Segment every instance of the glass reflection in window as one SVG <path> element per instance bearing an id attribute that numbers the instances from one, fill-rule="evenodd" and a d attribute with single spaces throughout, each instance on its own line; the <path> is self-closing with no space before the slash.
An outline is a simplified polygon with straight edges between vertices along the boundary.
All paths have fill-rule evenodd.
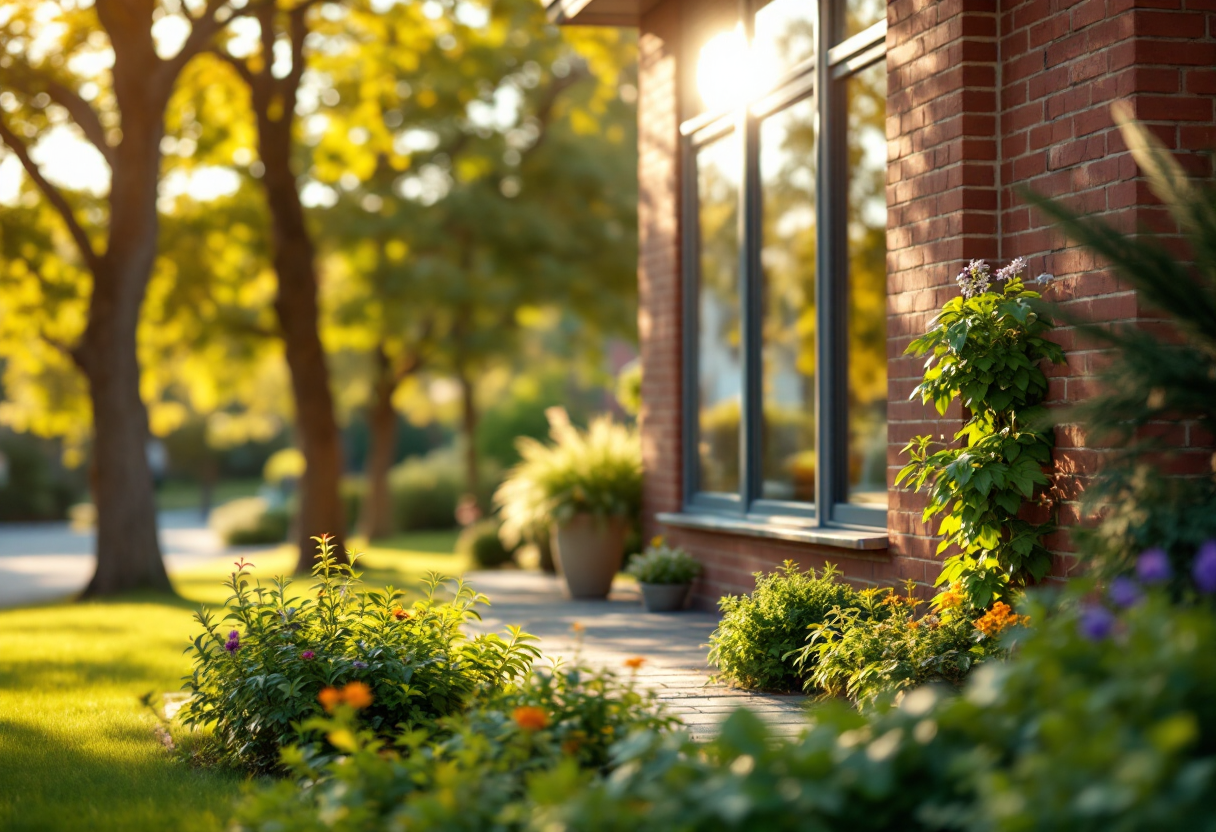
<path id="1" fill-rule="evenodd" d="M 800 63 L 814 56 L 815 50 L 815 37 L 813 4 L 807 0 L 775 0 L 755 13 L 752 55 L 755 62 L 757 78 L 764 82 L 771 82 Z"/>
<path id="2" fill-rule="evenodd" d="M 815 106 L 809 97 L 765 119 L 760 127 L 760 176 L 762 211 L 761 258 L 764 282 L 763 329 L 763 444 L 762 453 L 763 497 L 769 499 L 813 502 L 815 497 L 815 285 L 816 233 L 815 210 Z"/>
<path id="3" fill-rule="evenodd" d="M 698 441 L 699 491 L 738 493 L 740 478 L 740 431 L 742 374 L 739 275 L 738 208 L 742 152 L 736 132 L 701 147 L 696 154 L 700 246 L 698 348 L 699 432 Z"/>
<path id="4" fill-rule="evenodd" d="M 886 147 L 885 128 L 887 79 L 885 62 L 879 62 L 847 80 L 848 116 L 848 189 L 847 224 L 849 271 L 848 314 L 848 497 L 850 503 L 887 506 L 887 367 L 886 344 Z"/>
<path id="5" fill-rule="evenodd" d="M 837 0 L 844 8 L 843 31 L 840 39 L 844 40 L 865 30 L 876 23 L 886 19 L 887 7 L 887 0 Z"/>

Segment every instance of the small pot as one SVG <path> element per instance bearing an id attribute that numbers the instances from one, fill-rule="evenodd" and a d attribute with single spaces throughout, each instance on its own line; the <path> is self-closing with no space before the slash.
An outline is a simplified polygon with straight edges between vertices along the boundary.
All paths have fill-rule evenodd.
<path id="1" fill-rule="evenodd" d="M 572 597 L 602 599 L 608 596 L 613 579 L 622 565 L 627 524 L 625 517 L 603 517 L 582 513 L 554 526 L 553 549 L 556 562 Z"/>
<path id="2" fill-rule="evenodd" d="M 691 587 L 691 583 L 679 584 L 655 584 L 639 582 L 642 594 L 644 607 L 648 612 L 671 612 L 683 609 Z"/>

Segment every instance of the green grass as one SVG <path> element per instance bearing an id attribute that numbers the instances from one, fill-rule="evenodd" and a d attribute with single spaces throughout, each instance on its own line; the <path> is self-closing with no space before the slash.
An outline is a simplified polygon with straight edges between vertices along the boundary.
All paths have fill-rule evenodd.
<path id="1" fill-rule="evenodd" d="M 232 565 L 224 561 L 174 575 L 181 598 L 141 594 L 116 601 L 52 605 L 0 612 L 0 630 L 4 635 L 0 669 L 0 829 L 12 832 L 61 830 L 215 832 L 225 827 L 244 780 L 233 773 L 193 769 L 173 758 L 154 738 L 155 720 L 138 701 L 141 694 L 177 691 L 191 664 L 182 651 L 197 627 L 191 617 L 200 602 L 217 607 L 227 595 L 220 583 Z M 411 587 L 430 569 L 456 576 L 468 566 L 441 543 L 456 538 L 454 533 L 400 536 L 393 547 L 372 546 L 362 562 L 366 584 Z M 295 553 L 284 547 L 253 559 L 255 578 L 291 570 Z"/>
<path id="2" fill-rule="evenodd" d="M 158 509 L 163 510 L 186 509 L 199 509 L 202 501 L 202 486 L 196 482 L 174 480 L 165 482 L 157 489 L 155 497 Z M 223 480 L 214 487 L 211 497 L 212 507 L 232 500 L 245 497 L 256 496 L 262 484 L 260 479 Z"/>

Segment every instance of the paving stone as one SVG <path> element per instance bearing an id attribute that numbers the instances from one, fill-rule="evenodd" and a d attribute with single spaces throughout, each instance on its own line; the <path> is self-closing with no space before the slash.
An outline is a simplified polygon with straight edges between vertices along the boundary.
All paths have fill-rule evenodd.
<path id="1" fill-rule="evenodd" d="M 469 625 L 476 632 L 500 631 L 510 623 L 540 638 L 539 645 L 547 656 L 633 674 L 640 687 L 652 690 L 665 707 L 685 723 L 694 739 L 712 739 L 720 722 L 739 707 L 748 707 L 772 726 L 774 735 L 795 736 L 805 724 L 804 697 L 750 693 L 710 681 L 713 670 L 707 663 L 708 639 L 720 619 L 716 613 L 693 611 L 663 614 L 647 613 L 642 609 L 636 585 L 618 580 L 607 600 L 569 600 L 559 579 L 536 572 L 505 570 L 469 573 L 466 578 L 472 586 L 490 598 L 491 606 L 483 612 L 482 621 Z M 626 671 L 624 661 L 637 656 L 646 660 L 638 671 Z"/>

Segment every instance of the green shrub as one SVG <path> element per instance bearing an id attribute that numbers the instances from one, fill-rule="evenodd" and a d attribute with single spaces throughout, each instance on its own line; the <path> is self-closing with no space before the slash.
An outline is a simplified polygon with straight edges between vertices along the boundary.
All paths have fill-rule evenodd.
<path id="1" fill-rule="evenodd" d="M 500 522 L 495 518 L 486 518 L 464 528 L 456 541 L 455 552 L 470 559 L 481 568 L 492 568 L 500 566 L 512 560 L 516 547 L 509 548 L 502 542 L 500 534 Z"/>
<path id="2" fill-rule="evenodd" d="M 635 518 L 641 506 L 642 470 L 640 440 L 636 430 L 615 423 L 608 417 L 597 418 L 585 432 L 571 424 L 564 410 L 553 408 L 547 411 L 550 419 L 552 443 L 547 445 L 526 437 L 521 438 L 518 445 L 522 461 L 512 469 L 493 498 L 503 520 L 504 534 L 508 541 L 529 540 L 541 529 L 580 513 Z"/>
<path id="3" fill-rule="evenodd" d="M 960 697 L 932 685 L 907 693 L 897 705 L 860 713 L 837 702 L 818 707 L 802 739 L 778 741 L 758 718 L 743 710 L 729 717 L 717 742 L 697 746 L 678 736 L 637 738 L 616 750 L 617 771 L 610 779 L 586 781 L 563 769 L 534 781 L 528 811 L 533 829 L 639 832 L 722 830 L 954 830 L 970 832 L 1108 832 L 1114 830 L 1216 830 L 1210 797 L 1216 792 L 1216 669 L 1216 620 L 1210 608 L 1172 608 L 1165 593 L 1155 593 L 1125 612 L 1078 603 L 1083 586 L 1062 610 L 1031 603 L 1035 627 L 1022 637 L 1014 660 L 988 663 L 972 676 Z"/>
<path id="4" fill-rule="evenodd" d="M 434 575 L 426 582 L 423 598 L 410 605 L 398 590 L 360 592 L 354 568 L 335 562 L 328 539 L 318 539 L 320 552 L 314 571 L 315 583 L 306 597 L 291 596 L 292 581 L 281 577 L 251 586 L 243 561 L 228 581 L 230 611 L 219 621 L 204 608 L 195 617 L 205 630 L 191 644 L 195 667 L 185 686 L 192 696 L 181 712 L 186 726 L 211 726 L 219 757 L 253 771 L 275 770 L 282 745 L 319 740 L 320 735 L 306 728 L 306 719 L 321 714 L 321 692 L 357 682 L 368 687 L 372 702 L 360 712 L 360 724 L 381 736 L 394 736 L 401 727 L 419 726 L 461 709 L 477 686 L 502 684 L 526 672 L 537 653 L 528 636 L 511 629 L 509 640 L 490 633 L 468 640 L 461 628 L 485 599 L 462 582 L 456 582 L 451 600 L 440 601 L 438 595 L 446 580 Z"/>
<path id="5" fill-rule="evenodd" d="M 395 524 L 401 532 L 453 528 L 457 525 L 456 508 L 460 498 L 467 490 L 464 470 L 456 448 L 444 448 L 432 452 L 424 457 L 408 459 L 392 469 L 389 476 Z M 486 463 L 481 472 L 481 482 L 486 485 L 486 492 L 477 496 L 484 506 L 499 474 L 492 464 Z"/>
<path id="6" fill-rule="evenodd" d="M 903 596 L 888 588 L 862 590 L 861 609 L 832 609 L 823 623 L 811 625 L 809 642 L 792 655 L 798 668 L 809 672 L 803 686 L 807 692 L 817 692 L 826 697 L 846 697 L 860 704 L 871 703 L 884 695 L 933 682 L 943 682 L 957 688 L 980 662 L 1009 655 L 996 638 L 1011 626 L 1028 623 L 1006 604 L 997 601 L 992 610 L 974 618 L 965 613 L 963 597 L 954 591 L 945 593 L 951 606 L 937 614 L 916 615 L 922 602 L 914 596 L 914 584 L 910 581 Z"/>
<path id="7" fill-rule="evenodd" d="M 50 443 L 30 435 L 2 433 L 0 437 L 0 453 L 7 461 L 7 479 L 0 482 L 0 522 L 39 521 L 65 519 L 68 510 L 83 490 L 70 474 L 59 469 L 52 455 L 54 451 Z"/>
<path id="8" fill-rule="evenodd" d="M 272 508 L 267 500 L 261 497 L 248 497 L 230 501 L 214 508 L 209 515 L 209 525 L 226 545 L 252 545 L 280 543 L 286 540 L 290 524 L 290 512 L 285 508 Z"/>
<path id="9" fill-rule="evenodd" d="M 656 584 L 689 584 L 702 572 L 702 566 L 683 549 L 670 547 L 661 537 L 656 537 L 642 554 L 632 559 L 627 572 L 641 583 Z"/>
<path id="10" fill-rule="evenodd" d="M 239 828 L 253 832 L 310 832 L 314 830 L 373 832 L 377 830 L 520 830 L 529 819 L 524 802 L 528 781 L 556 768 L 595 773 L 610 768 L 610 746 L 636 731 L 663 732 L 674 722 L 660 713 L 654 698 L 608 672 L 577 668 L 535 672 L 517 683 L 483 688 L 469 712 L 443 720 L 430 730 L 417 730 L 402 736 L 396 745 L 356 730 L 350 709 L 337 711 L 334 719 L 315 722 L 318 730 L 328 733 L 345 755 L 335 758 L 293 749 L 285 755 L 300 783 L 281 782 L 252 795 L 239 810 Z"/>
<path id="11" fill-rule="evenodd" d="M 709 662 L 719 669 L 719 677 L 744 688 L 777 691 L 800 690 L 810 669 L 799 671 L 790 654 L 804 645 L 809 636 L 808 627 L 824 622 L 832 608 L 860 609 L 860 597 L 856 590 L 838 580 L 839 571 L 829 564 L 817 578 L 813 569 L 802 573 L 793 561 L 787 561 L 777 571 L 768 574 L 756 573 L 756 589 L 748 596 L 725 596 L 718 602 L 723 618 L 710 638 Z"/>

